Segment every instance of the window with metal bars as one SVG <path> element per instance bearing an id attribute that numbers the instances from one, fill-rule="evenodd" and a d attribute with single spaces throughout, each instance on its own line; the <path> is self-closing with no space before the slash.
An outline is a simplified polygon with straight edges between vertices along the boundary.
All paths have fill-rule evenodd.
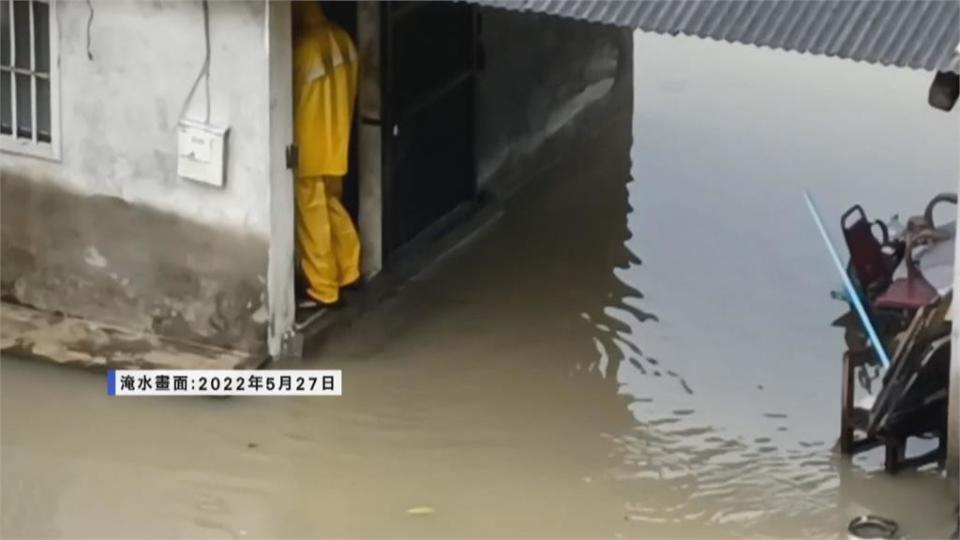
<path id="1" fill-rule="evenodd" d="M 57 72 L 55 3 L 51 0 L 0 0 L 0 149 L 48 157 L 58 157 L 57 124 Z"/>

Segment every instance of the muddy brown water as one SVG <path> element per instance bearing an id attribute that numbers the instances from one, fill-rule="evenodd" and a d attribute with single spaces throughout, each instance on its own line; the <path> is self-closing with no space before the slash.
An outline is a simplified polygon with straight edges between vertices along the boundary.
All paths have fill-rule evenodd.
<path id="1" fill-rule="evenodd" d="M 809 186 L 832 214 L 862 194 L 880 213 L 921 205 L 928 195 L 904 189 L 899 175 L 922 162 L 932 192 L 951 185 L 958 167 L 931 132 L 957 144 L 953 127 L 911 94 L 925 91 L 925 79 L 916 74 L 745 49 L 734 55 L 709 43 L 638 38 L 636 87 L 614 99 L 567 147 L 552 149 L 535 181 L 516 196 L 499 221 L 305 359 L 302 367 L 344 369 L 343 398 L 123 399 L 106 397 L 104 376 L 7 357 L 2 360 L 0 473 L 3 537 L 286 537 L 616 537 L 843 536 L 847 521 L 868 511 L 896 519 L 909 537 L 941 537 L 952 531 L 956 488 L 933 471 L 883 475 L 877 453 L 850 462 L 835 455 L 841 336 L 827 324 L 842 309 L 826 293 L 835 282 L 798 193 Z M 842 82 L 791 96 L 789 105 L 802 120 L 790 130 L 771 128 L 770 122 L 791 125 L 777 96 L 816 77 Z M 889 96 L 863 98 L 859 84 L 891 88 Z M 684 55 L 701 59 L 702 74 L 682 72 Z M 785 77 L 740 79 L 735 73 L 768 73 L 777 68 Z M 409 515 L 414 507 L 431 507 L 432 515 Z M 885 121 L 899 127 L 871 136 Z"/>

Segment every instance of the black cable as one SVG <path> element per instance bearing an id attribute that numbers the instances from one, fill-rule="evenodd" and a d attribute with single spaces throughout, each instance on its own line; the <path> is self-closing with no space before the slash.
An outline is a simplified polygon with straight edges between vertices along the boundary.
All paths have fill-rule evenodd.
<path id="1" fill-rule="evenodd" d="M 210 64 L 211 50 L 210 41 L 209 18 L 209 11 L 208 0 L 203 0 L 202 5 L 204 16 L 205 50 L 206 51 L 205 58 L 205 123 L 210 124 L 210 108 L 211 104 L 210 87 Z"/>
<path id="2" fill-rule="evenodd" d="M 87 0 L 87 5 L 89 10 L 89 14 L 86 31 L 86 41 L 87 55 L 89 60 L 92 61 L 93 57 L 91 49 L 91 30 L 92 24 L 94 17 L 94 9 L 92 4 L 92 0 Z"/>
<path id="3" fill-rule="evenodd" d="M 203 64 L 192 86 L 182 107 L 179 118 L 183 119 L 187 108 L 199 84 L 201 79 L 205 78 L 205 92 L 206 96 L 205 111 L 205 120 L 209 125 L 210 117 L 210 105 L 209 72 L 211 52 L 210 43 L 209 20 L 209 8 L 207 0 L 203 0 L 202 5 L 204 20 L 205 44 L 205 56 Z"/>

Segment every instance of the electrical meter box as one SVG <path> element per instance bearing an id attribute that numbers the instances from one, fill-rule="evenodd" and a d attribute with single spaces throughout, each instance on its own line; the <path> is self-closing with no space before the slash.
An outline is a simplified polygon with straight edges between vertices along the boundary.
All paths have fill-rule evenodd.
<path id="1" fill-rule="evenodd" d="M 190 120 L 181 120 L 178 126 L 178 155 L 177 172 L 180 177 L 216 187 L 223 187 L 225 183 L 227 138 L 229 128 L 215 126 Z"/>

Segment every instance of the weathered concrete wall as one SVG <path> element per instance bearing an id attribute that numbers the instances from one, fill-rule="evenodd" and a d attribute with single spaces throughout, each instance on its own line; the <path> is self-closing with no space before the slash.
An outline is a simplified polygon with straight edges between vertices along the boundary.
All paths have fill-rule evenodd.
<path id="1" fill-rule="evenodd" d="M 632 33 L 627 29 L 568 20 L 548 15 L 524 13 L 482 7 L 480 11 L 482 22 L 481 38 L 485 53 L 485 67 L 479 74 L 477 84 L 477 139 L 478 183 L 481 188 L 496 192 L 507 189 L 519 179 L 498 172 L 529 156 L 547 140 L 575 122 L 579 112 L 609 96 L 614 83 L 624 80 L 629 83 L 632 72 Z"/>
<path id="2" fill-rule="evenodd" d="M 213 124 L 230 127 L 226 185 L 218 189 L 178 178 L 176 128 L 182 107 L 204 60 L 203 14 L 200 2 L 94 1 L 89 37 L 86 25 L 91 12 L 86 2 L 59 2 L 56 8 L 60 31 L 61 161 L 50 161 L 4 153 L 2 157 L 2 284 L 6 299 L 168 336 L 261 353 L 266 342 L 266 283 L 270 219 L 270 183 L 268 89 L 264 2 L 210 2 L 210 119 Z M 184 116 L 196 119 L 205 118 L 205 85 L 201 82 Z"/>
<path id="3" fill-rule="evenodd" d="M 170 337 L 250 351 L 261 351 L 266 320 L 264 272 L 267 266 L 267 244 L 259 236 L 196 223 L 176 215 L 133 204 L 111 196 L 73 194 L 49 183 L 35 182 L 5 172 L 0 182 L 0 242 L 2 246 L 2 277 L 0 285 L 3 297 L 44 310 L 56 311 Z"/>

